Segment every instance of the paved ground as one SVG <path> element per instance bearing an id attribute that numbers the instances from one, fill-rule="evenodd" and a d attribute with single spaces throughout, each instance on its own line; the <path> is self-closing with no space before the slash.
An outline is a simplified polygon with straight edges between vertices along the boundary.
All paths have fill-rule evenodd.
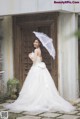
<path id="1" fill-rule="evenodd" d="M 79 99 L 73 104 L 76 106 L 76 110 L 74 112 L 68 113 L 53 112 L 49 112 L 39 113 L 28 113 L 28 112 L 14 113 L 10 112 L 10 110 L 5 110 L 3 107 L 4 103 L 0 104 L 0 119 L 4 119 L 5 118 L 1 118 L 1 111 L 8 111 L 8 117 L 9 115 L 8 119 L 80 119 L 80 99 Z M 6 103 L 10 103 L 14 101 L 12 100 L 7 100 Z"/>

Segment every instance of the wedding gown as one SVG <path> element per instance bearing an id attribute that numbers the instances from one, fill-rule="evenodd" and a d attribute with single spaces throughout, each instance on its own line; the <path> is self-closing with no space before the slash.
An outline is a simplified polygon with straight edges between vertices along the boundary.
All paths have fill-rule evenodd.
<path id="1" fill-rule="evenodd" d="M 13 112 L 20 112 L 24 111 L 35 112 L 41 112 L 50 111 L 54 112 L 57 111 L 68 112 L 76 110 L 74 109 L 76 108 L 67 101 L 63 98 L 62 98 L 57 90 L 56 85 L 55 87 L 54 81 L 51 76 L 47 68 L 45 63 L 43 62 L 39 56 L 38 55 L 35 59 L 34 56 L 34 52 L 32 55 L 34 60 L 33 63 L 33 64 L 30 69 L 26 78 L 23 85 L 18 97 L 13 103 L 6 104 L 3 106 L 7 109 L 9 109 Z"/>

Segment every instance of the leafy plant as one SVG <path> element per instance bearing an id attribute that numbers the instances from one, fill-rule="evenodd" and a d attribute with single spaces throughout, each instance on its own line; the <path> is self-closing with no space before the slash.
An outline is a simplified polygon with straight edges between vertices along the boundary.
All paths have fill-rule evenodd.
<path id="1" fill-rule="evenodd" d="M 19 80 L 18 80 L 15 78 L 11 79 L 9 79 L 7 83 L 7 92 L 10 98 L 14 99 L 17 98 L 19 92 L 20 86 Z"/>
<path id="2" fill-rule="evenodd" d="M 76 37 L 77 35 L 80 40 L 80 29 L 74 32 L 74 34 Z"/>

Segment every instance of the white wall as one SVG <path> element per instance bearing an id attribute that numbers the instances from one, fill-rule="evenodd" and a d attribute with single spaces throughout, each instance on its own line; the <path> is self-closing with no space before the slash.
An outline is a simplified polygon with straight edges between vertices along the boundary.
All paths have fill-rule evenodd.
<path id="1" fill-rule="evenodd" d="M 75 37 L 70 37 L 70 34 L 74 32 L 77 28 L 78 22 L 78 16 L 74 14 L 68 14 L 60 13 L 59 17 L 58 26 L 58 49 L 59 57 L 58 61 L 59 65 L 59 90 L 61 95 L 65 98 L 69 100 L 73 100 L 77 99 L 77 98 L 79 94 L 78 85 L 79 85 L 78 80 L 78 39 Z"/>
<path id="2" fill-rule="evenodd" d="M 13 78 L 13 46 L 12 31 L 12 21 L 11 17 L 6 16 L 8 17 L 3 17 L 3 21 L 2 24 L 4 33 L 3 46 L 3 60 L 4 58 L 3 65 L 3 70 L 5 71 L 4 74 L 4 78 L 5 92 L 6 90 L 6 84 L 9 78 Z"/>
<path id="3" fill-rule="evenodd" d="M 48 12 L 55 11 L 59 11 L 74 12 L 80 12 L 80 4 L 68 4 L 70 3 L 66 4 L 55 4 L 54 1 L 61 1 L 59 0 L 0 0 L 0 15 L 4 15 L 19 14 L 30 13 L 41 12 L 45 12 L 49 11 Z M 72 0 L 68 0 L 71 1 L 72 1 Z M 74 0 L 75 2 L 76 0 Z M 80 1 L 78 0 L 76 1 Z"/>

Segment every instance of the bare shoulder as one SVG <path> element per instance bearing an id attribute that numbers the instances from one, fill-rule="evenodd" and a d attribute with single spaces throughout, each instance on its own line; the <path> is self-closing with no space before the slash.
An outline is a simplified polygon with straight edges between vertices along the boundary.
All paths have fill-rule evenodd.
<path id="1" fill-rule="evenodd" d="M 38 48 L 33 51 L 36 51 L 34 52 L 38 54 L 36 55 L 40 55 L 41 53 L 41 52 L 40 48 Z"/>
<path id="2" fill-rule="evenodd" d="M 41 51 L 40 48 L 38 48 L 33 51 L 37 52 L 40 52 Z"/>

